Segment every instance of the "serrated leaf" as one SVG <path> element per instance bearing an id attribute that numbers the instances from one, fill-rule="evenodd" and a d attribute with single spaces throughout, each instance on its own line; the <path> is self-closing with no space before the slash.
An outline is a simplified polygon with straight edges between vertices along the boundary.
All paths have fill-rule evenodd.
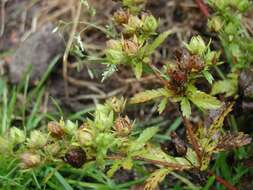
<path id="1" fill-rule="evenodd" d="M 144 189 L 145 190 L 155 190 L 159 183 L 163 181 L 166 176 L 167 175 L 168 175 L 171 170 L 170 169 L 162 168 L 163 169 L 158 169 L 150 175 L 148 179 L 147 178 L 146 183 Z"/>
<path id="2" fill-rule="evenodd" d="M 107 176 L 111 178 L 118 169 L 120 169 L 120 168 L 122 165 L 122 160 L 118 160 L 114 161 L 112 165 L 108 171 L 107 172 Z"/>
<path id="3" fill-rule="evenodd" d="M 162 148 L 149 144 L 145 147 L 145 151 L 139 154 L 138 156 L 145 159 L 155 160 L 158 161 L 158 164 L 156 165 L 159 165 L 159 162 L 167 163 L 168 163 L 167 169 L 168 168 L 175 169 L 179 169 L 188 168 L 188 169 L 192 167 L 191 163 L 185 158 L 183 157 L 175 157 L 167 154 L 160 149 Z"/>
<path id="4" fill-rule="evenodd" d="M 110 77 L 113 73 L 117 71 L 117 67 L 114 63 L 113 65 L 107 64 L 107 68 L 106 69 L 102 74 L 102 76 L 103 76 L 101 81 L 103 82 L 105 80 Z"/>
<path id="5" fill-rule="evenodd" d="M 211 85 L 214 79 L 210 72 L 208 71 L 204 71 L 202 72 L 207 81 L 208 81 Z"/>
<path id="6" fill-rule="evenodd" d="M 190 96 L 188 97 L 192 102 L 193 103 L 197 106 L 204 109 L 218 109 L 221 105 L 221 103 L 217 98 L 205 93 L 201 91 L 197 91 L 188 95 Z"/>
<path id="7" fill-rule="evenodd" d="M 211 125 L 210 125 L 208 129 L 208 133 L 209 135 L 213 135 L 219 131 L 221 130 L 221 128 L 223 125 L 224 120 L 228 113 L 232 111 L 232 108 L 234 104 L 231 103 L 230 105 L 224 108 L 223 109 L 221 113 L 214 119 Z"/>
<path id="8" fill-rule="evenodd" d="M 162 33 L 152 42 L 153 43 L 147 45 L 143 47 L 143 50 L 142 50 L 145 55 L 148 56 L 152 54 L 158 46 L 159 47 L 172 32 L 171 31 L 167 31 Z"/>
<path id="9" fill-rule="evenodd" d="M 150 127 L 146 129 L 145 129 L 135 141 L 133 142 L 132 143 L 129 150 L 130 152 L 137 151 L 143 148 L 144 146 L 147 142 L 149 140 L 158 132 L 159 128 L 157 127 Z"/>
<path id="10" fill-rule="evenodd" d="M 217 145 L 215 149 L 215 151 L 220 151 L 229 150 L 234 148 L 243 146 L 249 144 L 251 141 L 251 137 L 247 134 L 241 133 L 243 132 L 237 132 L 239 133 L 231 134 L 233 133 L 228 133 L 223 136 Z"/>
<path id="11" fill-rule="evenodd" d="M 172 96 L 171 95 L 170 91 L 164 88 L 158 88 L 160 89 L 152 90 L 147 90 L 139 93 L 135 95 L 130 99 L 130 103 L 132 104 L 146 102 L 156 98 L 163 97 L 163 96 L 166 97 Z"/>
<path id="12" fill-rule="evenodd" d="M 163 98 L 161 102 L 160 102 L 158 106 L 158 111 L 160 115 L 164 110 L 165 109 L 168 102 L 168 98 L 166 97 L 164 98 Z"/>
<path id="13" fill-rule="evenodd" d="M 182 113 L 184 117 L 185 116 L 187 118 L 189 118 L 191 114 L 191 108 L 189 100 L 187 98 L 183 98 L 180 104 Z"/>
<path id="14" fill-rule="evenodd" d="M 224 79 L 226 80 L 217 81 L 213 84 L 211 94 L 214 95 L 226 93 L 225 94 L 226 97 L 233 96 L 235 93 L 236 95 L 237 89 L 237 80 L 229 79 Z"/>

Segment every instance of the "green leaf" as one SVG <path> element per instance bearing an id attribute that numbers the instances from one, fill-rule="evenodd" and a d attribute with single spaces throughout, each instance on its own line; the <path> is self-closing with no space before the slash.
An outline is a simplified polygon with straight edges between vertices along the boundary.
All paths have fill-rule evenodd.
<path id="1" fill-rule="evenodd" d="M 160 115 L 164 110 L 165 109 L 168 102 L 168 98 L 166 97 L 164 98 L 163 98 L 161 102 L 160 102 L 158 106 L 158 111 Z"/>
<path id="2" fill-rule="evenodd" d="M 171 170 L 166 168 L 162 168 L 160 169 L 154 170 L 156 171 L 152 173 L 146 181 L 145 188 L 143 189 L 149 189 L 151 190 L 156 189 L 160 182 L 162 182 L 166 176 L 167 175 L 169 174 Z"/>
<path id="3" fill-rule="evenodd" d="M 203 189 L 204 190 L 209 190 L 211 188 L 215 181 L 215 176 L 211 176 L 211 178 L 210 176 L 206 184 Z"/>
<path id="4" fill-rule="evenodd" d="M 149 146 L 145 147 L 145 152 L 143 151 L 144 152 L 138 155 L 138 156 L 142 158 L 153 160 L 170 163 L 171 164 L 179 164 L 183 167 L 186 168 L 190 169 L 189 168 L 193 167 L 191 163 L 185 158 L 183 157 L 176 157 L 169 155 L 162 151 L 160 147 L 149 144 Z M 171 168 L 174 169 L 173 166 Z M 167 167 L 170 168 L 169 166 Z"/>
<path id="5" fill-rule="evenodd" d="M 210 72 L 208 71 L 204 71 L 202 72 L 207 81 L 208 81 L 211 85 L 214 79 Z"/>
<path id="6" fill-rule="evenodd" d="M 171 92 L 168 90 L 164 88 L 158 88 L 160 89 L 152 90 L 147 90 L 139 93 L 135 95 L 130 99 L 130 103 L 133 104 L 145 102 L 149 101 L 156 98 L 162 97 L 164 97 L 162 96 L 167 97 L 171 96 Z"/>
<path id="7" fill-rule="evenodd" d="M 162 33 L 152 42 L 153 43 L 147 45 L 142 48 L 143 53 L 147 56 L 151 55 L 155 50 L 158 47 L 162 44 L 165 40 L 172 32 L 173 31 L 166 31 Z"/>
<path id="8" fill-rule="evenodd" d="M 236 80 L 232 79 L 224 79 L 226 80 L 221 80 L 216 82 L 213 84 L 211 94 L 214 95 L 218 94 L 222 94 L 224 93 L 226 97 L 232 96 L 236 94 L 237 90 L 237 78 Z"/>
<path id="9" fill-rule="evenodd" d="M 61 185 L 63 186 L 64 190 L 73 190 L 73 189 L 64 178 L 59 172 L 55 171 L 54 174 L 54 175 Z"/>
<path id="10" fill-rule="evenodd" d="M 180 105 L 181 105 L 181 109 L 183 116 L 186 116 L 184 117 L 189 118 L 191 114 L 191 108 L 190 103 L 188 99 L 184 97 L 181 102 Z"/>
<path id="11" fill-rule="evenodd" d="M 188 97 L 192 102 L 192 103 L 201 108 L 206 109 L 218 109 L 221 105 L 221 103 L 217 98 L 205 93 L 201 91 L 197 91 L 193 93 L 190 93 Z"/>
<path id="12" fill-rule="evenodd" d="M 148 141 L 158 132 L 159 128 L 157 127 L 150 127 L 146 129 L 140 134 L 140 135 L 131 145 L 129 151 L 130 149 L 130 152 L 138 151 L 138 150 L 142 149 L 147 142 Z"/>
<path id="13" fill-rule="evenodd" d="M 141 62 L 137 63 L 136 63 L 133 68 L 134 69 L 134 73 L 137 79 L 140 79 L 142 75 L 143 70 L 143 66 Z"/>
<path id="14" fill-rule="evenodd" d="M 111 178 L 118 169 L 120 169 L 120 168 L 122 165 L 122 160 L 118 160 L 114 161 L 112 165 L 108 171 L 107 172 L 107 176 Z"/>
<path id="15" fill-rule="evenodd" d="M 117 71 L 117 66 L 115 64 L 109 65 L 111 64 L 107 64 L 107 68 L 106 69 L 102 74 L 102 78 L 101 82 L 105 82 L 103 81 L 110 77 L 113 73 Z"/>

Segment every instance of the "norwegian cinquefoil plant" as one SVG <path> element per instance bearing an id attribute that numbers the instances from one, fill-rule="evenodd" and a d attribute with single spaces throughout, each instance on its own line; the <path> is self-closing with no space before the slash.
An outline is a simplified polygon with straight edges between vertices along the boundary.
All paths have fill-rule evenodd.
<path id="1" fill-rule="evenodd" d="M 238 90 L 238 78 L 241 70 L 248 69 L 250 68 L 253 60 L 253 39 L 249 33 L 245 25 L 247 25 L 247 21 L 244 15 L 249 9 L 252 9 L 251 2 L 247 0 L 209 0 L 209 5 L 213 8 L 215 12 L 208 22 L 208 26 L 211 31 L 217 32 L 225 53 L 226 61 L 229 65 L 231 70 L 229 74 L 221 80 L 214 83 L 212 91 L 213 95 L 219 94 L 223 94 L 227 97 L 236 95 Z"/>
<path id="2" fill-rule="evenodd" d="M 139 78 L 142 76 L 144 66 L 147 67 L 150 62 L 150 56 L 155 50 L 167 37 L 171 32 L 167 31 L 157 36 L 156 31 L 158 27 L 158 21 L 154 16 L 149 13 L 141 12 L 133 12 L 128 4 L 133 1 L 122 1 L 126 8 L 115 11 L 113 19 L 115 24 L 119 31 L 119 33 L 116 39 L 111 39 L 107 41 L 107 46 L 105 52 L 106 57 L 104 62 L 107 66 L 107 70 L 103 74 L 103 80 L 108 77 L 117 70 L 117 66 L 121 64 L 130 66 L 133 70 L 136 77 Z"/>
<path id="3" fill-rule="evenodd" d="M 213 118 L 212 122 L 205 125 L 198 125 L 193 130 L 193 125 L 189 120 L 185 120 L 185 124 L 187 129 L 188 146 L 185 141 L 183 145 L 183 151 L 179 151 L 179 146 L 178 141 L 173 141 L 177 137 L 176 132 L 172 133 L 172 141 L 176 147 L 179 155 L 174 155 L 169 152 L 158 144 L 152 142 L 151 139 L 160 129 L 156 127 L 150 127 L 144 130 L 140 135 L 136 137 L 133 132 L 134 124 L 123 112 L 126 101 L 122 99 L 113 98 L 105 104 L 97 106 L 93 119 L 87 118 L 82 125 L 78 126 L 77 124 L 70 121 L 65 122 L 62 120 L 58 122 L 54 121 L 48 123 L 47 130 L 32 130 L 28 136 L 24 131 L 14 127 L 10 129 L 7 133 L 0 137 L 0 147 L 1 155 L 7 158 L 13 157 L 19 159 L 21 169 L 27 170 L 47 164 L 54 164 L 58 165 L 67 164 L 75 168 L 80 168 L 84 165 L 95 160 L 102 171 L 106 160 L 115 160 L 106 174 L 112 176 L 119 168 L 130 169 L 134 166 L 134 160 L 140 160 L 154 165 L 158 168 L 150 177 L 147 181 L 145 188 L 147 190 L 154 189 L 163 178 L 172 171 L 178 171 L 194 169 L 203 171 L 207 169 L 214 153 L 249 144 L 251 140 L 249 136 L 242 133 L 233 133 L 225 132 L 222 127 L 225 116 L 232 110 L 232 104 L 222 107 Z"/>
<path id="4" fill-rule="evenodd" d="M 188 117 L 191 115 L 191 103 L 200 108 L 201 109 L 216 109 L 221 106 L 221 102 L 214 97 L 198 89 L 195 84 L 199 79 L 203 78 L 207 80 L 211 85 L 213 81 L 213 78 L 209 70 L 213 67 L 219 64 L 218 60 L 220 53 L 215 51 L 211 51 L 208 43 L 207 46 L 200 36 L 197 36 L 192 38 L 189 44 L 185 44 L 186 49 L 180 52 L 176 52 L 176 58 L 175 62 L 169 63 L 163 68 L 163 71 L 160 71 L 153 66 L 153 69 L 157 76 L 161 81 L 164 86 L 163 88 L 148 90 L 139 93 L 134 96 L 130 101 L 132 103 L 139 103 L 148 101 L 154 99 L 158 98 L 162 98 L 162 99 L 158 107 L 159 112 L 162 112 L 170 99 L 173 102 L 179 102 L 182 110 L 183 116 Z"/>

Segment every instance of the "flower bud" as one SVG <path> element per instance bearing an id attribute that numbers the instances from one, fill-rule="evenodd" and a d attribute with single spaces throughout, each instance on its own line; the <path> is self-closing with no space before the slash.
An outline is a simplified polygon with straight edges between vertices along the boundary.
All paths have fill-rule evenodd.
<path id="1" fill-rule="evenodd" d="M 210 51 L 206 53 L 205 56 L 205 61 L 206 65 L 212 65 L 216 64 L 218 59 L 220 55 L 220 52 L 212 51 Z"/>
<path id="2" fill-rule="evenodd" d="M 30 137 L 28 140 L 27 145 L 28 147 L 33 148 L 39 148 L 44 146 L 45 144 L 46 146 L 47 140 L 47 135 L 37 130 L 35 130 L 31 132 Z"/>
<path id="3" fill-rule="evenodd" d="M 24 154 L 23 152 L 20 156 L 21 162 L 21 168 L 25 169 L 32 168 L 40 164 L 41 160 L 40 155 L 34 153 L 26 152 Z"/>
<path id="4" fill-rule="evenodd" d="M 77 138 L 80 144 L 81 145 L 86 146 L 90 146 L 92 143 L 93 138 L 92 134 L 87 128 L 83 127 L 84 128 L 79 129 L 77 133 Z"/>
<path id="5" fill-rule="evenodd" d="M 115 64 L 120 63 L 124 56 L 123 52 L 120 50 L 111 49 L 107 49 L 105 53 L 106 53 L 106 57 L 108 61 L 109 62 L 113 64 Z"/>
<path id="6" fill-rule="evenodd" d="M 124 29 L 123 33 L 126 34 L 130 35 L 135 33 L 137 30 L 137 29 L 141 28 L 141 27 L 143 23 L 138 16 L 134 16 L 130 15 L 128 21 L 128 23 L 126 24 L 124 24 Z"/>
<path id="7" fill-rule="evenodd" d="M 48 154 L 53 156 L 58 154 L 61 148 L 59 144 L 58 143 L 54 143 L 52 144 L 47 144 L 49 145 L 45 146 L 45 150 Z"/>
<path id="8" fill-rule="evenodd" d="M 123 97 L 119 99 L 115 97 L 112 98 L 108 100 L 107 101 L 106 103 L 112 108 L 114 112 L 119 113 L 120 113 L 124 110 L 126 102 Z"/>
<path id="9" fill-rule="evenodd" d="M 115 129 L 118 135 L 123 136 L 129 135 L 130 134 L 133 127 L 133 126 L 130 121 L 128 117 L 126 115 L 124 118 L 120 117 L 117 118 L 115 122 Z"/>
<path id="10" fill-rule="evenodd" d="M 223 24 L 220 17 L 216 16 L 214 17 L 209 20 L 208 21 L 208 27 L 211 31 L 218 32 L 222 29 L 223 25 Z"/>
<path id="11" fill-rule="evenodd" d="M 14 127 L 10 129 L 10 141 L 14 144 L 19 144 L 25 141 L 25 135 L 24 131 L 21 130 L 15 127 Z"/>
<path id="12" fill-rule="evenodd" d="M 158 23 L 155 17 L 151 15 L 149 16 L 144 16 L 143 19 L 143 25 L 142 29 L 146 32 L 150 32 L 151 33 L 155 32 L 156 28 L 157 30 L 158 24 Z"/>
<path id="13" fill-rule="evenodd" d="M 114 19 L 116 23 L 121 24 L 127 24 L 129 18 L 129 14 L 128 12 L 121 9 L 117 11 L 116 11 L 113 16 Z"/>
<path id="14" fill-rule="evenodd" d="M 68 120 L 67 119 L 66 124 L 65 123 L 63 129 L 66 134 L 71 135 L 75 135 L 77 128 L 78 128 L 77 124 L 72 122 L 73 121 Z"/>
<path id="15" fill-rule="evenodd" d="M 191 39 L 189 44 L 185 44 L 186 48 L 193 54 L 196 54 L 202 56 L 206 49 L 206 47 L 205 43 L 201 36 L 193 36 L 195 37 L 191 37 L 193 38 Z"/>
<path id="16" fill-rule="evenodd" d="M 199 72 L 204 69 L 204 64 L 202 59 L 197 55 L 192 55 L 191 57 L 190 55 L 187 66 L 187 70 L 189 70 L 191 72 Z"/>
<path id="17" fill-rule="evenodd" d="M 74 148 L 70 150 L 65 154 L 64 161 L 69 164 L 73 167 L 75 168 L 79 168 L 85 163 L 86 159 L 86 154 L 83 149 L 79 148 Z"/>
<path id="18" fill-rule="evenodd" d="M 137 43 L 134 42 L 130 40 L 124 40 L 123 43 L 123 50 L 129 55 L 133 55 L 137 53 L 139 48 Z"/>
<path id="19" fill-rule="evenodd" d="M 64 132 L 62 127 L 61 126 L 58 122 L 52 121 L 53 122 L 49 122 L 48 125 L 48 130 L 53 137 L 55 137 L 60 138 L 64 136 Z"/>

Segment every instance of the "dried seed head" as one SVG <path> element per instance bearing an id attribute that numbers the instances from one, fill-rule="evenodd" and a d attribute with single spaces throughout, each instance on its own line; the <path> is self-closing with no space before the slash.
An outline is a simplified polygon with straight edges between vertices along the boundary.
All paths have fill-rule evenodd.
<path id="1" fill-rule="evenodd" d="M 75 168 L 79 168 L 85 163 L 86 159 L 86 154 L 83 149 L 79 148 L 74 148 L 70 150 L 65 154 L 64 161 L 69 164 L 73 167 Z"/>
<path id="2" fill-rule="evenodd" d="M 204 64 L 202 60 L 199 56 L 195 55 L 193 55 L 189 57 L 187 64 L 187 70 L 189 70 L 191 72 L 198 72 L 204 69 Z"/>
<path id="3" fill-rule="evenodd" d="M 125 11 L 121 9 L 120 9 L 114 13 L 113 17 L 116 23 L 121 24 L 119 25 L 123 24 L 127 24 L 128 22 L 129 16 L 129 12 Z"/>
<path id="4" fill-rule="evenodd" d="M 20 156 L 21 162 L 21 167 L 25 169 L 26 169 L 30 168 L 35 167 L 40 164 L 41 160 L 40 155 L 34 153 L 26 152 L 24 154 L 23 152 Z"/>
<path id="5" fill-rule="evenodd" d="M 123 117 L 118 117 L 115 122 L 115 129 L 118 135 L 123 136 L 129 135 L 130 134 L 133 127 L 133 126 L 130 121 L 128 117 L 126 115 L 123 119 Z"/>
<path id="6" fill-rule="evenodd" d="M 169 68 L 168 70 L 168 74 L 171 80 L 171 85 L 175 87 L 180 87 L 185 84 L 186 81 L 187 83 L 187 72 L 185 70 L 181 70 L 178 68 Z"/>
<path id="7" fill-rule="evenodd" d="M 53 122 L 49 122 L 48 125 L 48 130 L 52 136 L 59 138 L 63 137 L 64 135 L 64 131 L 60 124 L 58 122 L 52 121 Z"/>
<path id="8" fill-rule="evenodd" d="M 123 43 L 123 50 L 129 55 L 133 55 L 137 53 L 139 48 L 137 43 L 130 40 L 124 40 Z"/>

